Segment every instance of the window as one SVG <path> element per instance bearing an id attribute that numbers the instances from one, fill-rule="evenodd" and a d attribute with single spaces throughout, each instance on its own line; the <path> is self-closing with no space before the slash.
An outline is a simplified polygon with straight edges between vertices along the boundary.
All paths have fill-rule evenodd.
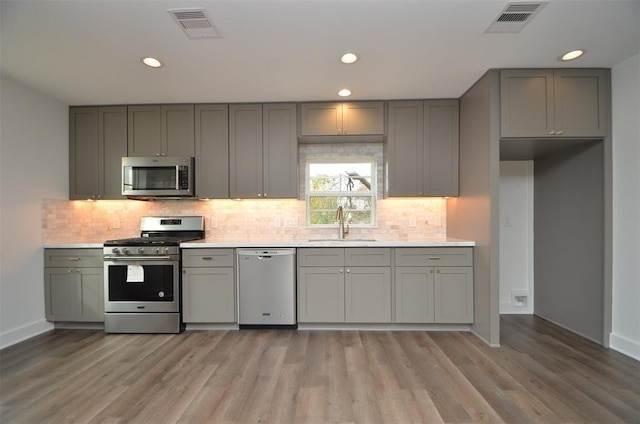
<path id="1" fill-rule="evenodd" d="M 375 222 L 376 162 L 369 159 L 357 160 L 351 159 L 333 161 L 312 159 L 307 162 L 306 182 L 307 204 L 307 221 L 309 226 L 334 226 L 336 222 L 336 211 L 338 206 L 343 206 L 346 220 L 351 226 L 373 226 Z"/>

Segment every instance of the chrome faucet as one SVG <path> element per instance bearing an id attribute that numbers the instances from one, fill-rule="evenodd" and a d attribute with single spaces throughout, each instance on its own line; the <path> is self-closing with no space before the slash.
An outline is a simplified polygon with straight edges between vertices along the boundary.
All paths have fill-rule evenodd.
<path id="1" fill-rule="evenodd" d="M 344 211 L 342 206 L 338 206 L 336 213 L 336 219 L 338 220 L 339 224 L 339 239 L 342 240 L 346 237 L 344 236 L 349 233 L 349 228 L 347 223 L 345 229 L 345 218 Z"/>

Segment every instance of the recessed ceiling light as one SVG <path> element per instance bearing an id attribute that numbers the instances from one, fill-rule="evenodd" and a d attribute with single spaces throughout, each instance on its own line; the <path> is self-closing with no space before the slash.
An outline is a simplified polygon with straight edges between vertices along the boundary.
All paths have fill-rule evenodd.
<path id="1" fill-rule="evenodd" d="M 146 57 L 141 59 L 144 64 L 150 67 L 155 68 L 159 68 L 163 66 L 162 61 L 161 63 L 158 59 L 151 57 Z"/>
<path id="2" fill-rule="evenodd" d="M 344 54 L 343 54 L 340 59 L 342 63 L 349 64 L 355 63 L 358 59 L 358 56 L 354 53 L 348 52 Z"/>
<path id="3" fill-rule="evenodd" d="M 563 55 L 559 58 L 562 61 L 569 61 L 577 58 L 583 55 L 586 52 L 583 50 L 575 50 L 568 52 Z"/>
<path id="4" fill-rule="evenodd" d="M 347 97 L 351 95 L 352 94 L 350 90 L 348 89 L 341 89 L 338 93 L 339 96 L 343 97 Z"/>

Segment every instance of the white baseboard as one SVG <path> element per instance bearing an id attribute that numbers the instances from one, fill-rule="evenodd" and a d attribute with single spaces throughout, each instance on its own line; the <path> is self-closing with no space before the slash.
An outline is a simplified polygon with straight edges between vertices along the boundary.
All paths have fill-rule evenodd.
<path id="1" fill-rule="evenodd" d="M 511 302 L 503 302 L 501 303 L 500 304 L 500 314 L 533 314 L 533 311 L 531 307 L 524 307 L 526 308 L 518 307 L 514 306 Z"/>
<path id="2" fill-rule="evenodd" d="M 54 325 L 48 321 L 42 320 L 14 329 L 8 331 L 4 333 L 0 334 L 0 350 L 28 339 L 47 332 L 54 330 Z"/>
<path id="3" fill-rule="evenodd" d="M 486 339 L 478 333 L 471 329 L 470 332 L 483 342 L 490 347 L 494 348 L 498 348 L 500 347 L 500 343 L 495 344 Z"/>
<path id="4" fill-rule="evenodd" d="M 636 360 L 640 361 L 640 343 L 615 334 L 610 332 L 610 348 L 616 351 L 632 358 Z"/>

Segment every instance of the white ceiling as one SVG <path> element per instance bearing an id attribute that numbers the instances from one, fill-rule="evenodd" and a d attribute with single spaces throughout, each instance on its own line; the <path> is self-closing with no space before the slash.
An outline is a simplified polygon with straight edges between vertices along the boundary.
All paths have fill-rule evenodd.
<path id="1" fill-rule="evenodd" d="M 349 87 L 353 93 L 352 99 L 448 98 L 461 96 L 487 69 L 522 67 L 612 67 L 639 53 L 640 39 L 640 0 L 552 0 L 517 34 L 486 34 L 486 29 L 507 4 L 507 0 L 79 0 L 0 0 L 0 69 L 3 74 L 72 105 L 199 102 L 249 102 L 321 100 L 336 100 L 338 88 Z M 178 26 L 166 9 L 204 7 L 222 37 L 217 39 L 190 40 Z M 558 63 L 557 56 L 576 47 L 588 50 L 586 55 L 570 63 Z M 340 53 L 351 50 L 360 53 L 361 59 L 354 65 L 342 65 L 338 60 Z M 150 55 L 163 60 L 165 67 L 155 70 L 144 67 L 139 58 Z"/>

